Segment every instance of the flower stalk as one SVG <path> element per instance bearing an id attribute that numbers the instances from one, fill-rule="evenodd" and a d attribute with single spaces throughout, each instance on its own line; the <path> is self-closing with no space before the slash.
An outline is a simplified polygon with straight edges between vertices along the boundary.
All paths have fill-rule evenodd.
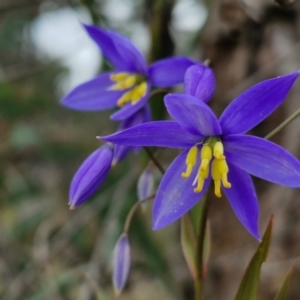
<path id="1" fill-rule="evenodd" d="M 155 196 L 155 194 L 154 194 L 135 203 L 132 207 L 127 216 L 124 226 L 123 233 L 126 234 L 128 233 L 132 219 L 134 215 L 142 203 L 143 203 L 149 200 L 154 198 Z"/>
<path id="2" fill-rule="evenodd" d="M 267 135 L 266 134 L 265 139 L 269 140 L 271 138 L 286 126 L 294 120 L 300 115 L 300 108 L 289 117 L 279 125 L 272 131 Z"/>
<path id="3" fill-rule="evenodd" d="M 162 174 L 163 176 L 165 172 L 165 171 L 161 164 L 160 163 L 155 157 L 151 151 L 148 147 L 143 147 L 149 157 L 152 161 Z"/>
<path id="4" fill-rule="evenodd" d="M 208 217 L 209 201 L 207 194 L 203 199 L 202 205 L 201 216 L 199 220 L 199 225 L 197 238 L 196 253 L 196 274 L 194 283 L 195 299 L 196 300 L 202 300 L 203 298 L 204 282 L 204 263 L 203 259 L 204 253 L 204 244 L 206 231 L 207 217 Z"/>

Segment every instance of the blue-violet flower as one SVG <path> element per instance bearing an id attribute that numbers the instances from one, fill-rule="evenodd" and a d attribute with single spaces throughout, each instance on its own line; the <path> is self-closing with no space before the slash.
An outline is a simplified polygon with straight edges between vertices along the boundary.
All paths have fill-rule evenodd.
<path id="1" fill-rule="evenodd" d="M 237 217 L 249 232 L 259 240 L 258 217 L 259 211 L 257 198 L 250 174 L 271 182 L 291 187 L 300 187 L 300 164 L 298 160 L 285 150 L 274 143 L 261 138 L 244 134 L 272 113 L 283 101 L 299 74 L 298 71 L 293 73 L 264 81 L 253 86 L 237 97 L 225 110 L 218 120 L 210 108 L 196 97 L 189 94 L 168 94 L 164 101 L 168 111 L 175 121 L 164 121 L 150 122 L 133 127 L 122 132 L 103 137 L 103 140 L 115 143 L 134 146 L 155 146 L 185 149 L 172 163 L 165 174 L 159 186 L 153 208 L 153 229 L 159 229 L 175 221 L 188 211 L 204 194 L 207 190 L 212 178 L 214 182 L 216 196 L 221 197 L 221 186 Z M 189 86 L 198 86 L 198 77 L 192 77 Z"/>
<path id="2" fill-rule="evenodd" d="M 121 109 L 117 111 L 111 116 L 111 120 L 124 120 L 145 105 L 149 98 L 150 92 L 152 86 L 161 87 L 168 87 L 176 85 L 183 82 L 184 74 L 188 67 L 196 63 L 189 58 L 182 56 L 175 57 L 160 60 L 147 67 L 146 62 L 140 51 L 135 46 L 131 41 L 111 30 L 106 30 L 95 26 L 83 25 L 88 34 L 100 48 L 103 54 L 110 63 L 115 67 L 114 71 L 104 73 L 97 77 L 78 86 L 63 98 L 60 102 L 66 107 L 77 110 L 88 111 L 109 109 L 117 106 Z"/>

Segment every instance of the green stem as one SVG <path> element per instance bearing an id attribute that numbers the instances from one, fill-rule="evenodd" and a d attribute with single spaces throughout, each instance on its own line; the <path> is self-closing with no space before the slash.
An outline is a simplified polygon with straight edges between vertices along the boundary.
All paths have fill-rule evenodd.
<path id="1" fill-rule="evenodd" d="M 162 174 L 163 176 L 165 172 L 165 170 L 164 169 L 160 163 L 154 156 L 150 149 L 147 147 L 143 147 L 149 157 L 159 170 Z"/>
<path id="2" fill-rule="evenodd" d="M 204 282 L 204 271 L 203 273 L 204 267 L 203 257 L 204 251 L 204 246 L 206 227 L 207 222 L 208 210 L 209 206 L 208 195 L 205 196 L 202 203 L 203 204 L 201 216 L 199 223 L 199 230 L 197 238 L 196 253 L 196 266 L 195 287 L 194 285 L 195 291 L 195 300 L 202 300 L 203 298 Z"/>
<path id="3" fill-rule="evenodd" d="M 150 196 L 145 198 L 135 203 L 132 207 L 127 216 L 124 227 L 123 232 L 127 234 L 129 230 L 132 219 L 137 210 L 142 203 L 149 200 L 154 198 L 155 196 L 156 195 L 152 195 Z"/>
<path id="4" fill-rule="evenodd" d="M 300 115 L 300 108 L 295 112 L 288 118 L 283 122 L 267 135 L 266 134 L 265 139 L 269 139 L 279 132 L 281 130 L 295 119 Z"/>

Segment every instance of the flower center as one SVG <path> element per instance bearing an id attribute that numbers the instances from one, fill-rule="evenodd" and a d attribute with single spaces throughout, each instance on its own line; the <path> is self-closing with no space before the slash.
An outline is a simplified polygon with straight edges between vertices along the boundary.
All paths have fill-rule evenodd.
<path id="1" fill-rule="evenodd" d="M 196 188 L 194 188 L 194 192 L 201 192 L 203 188 L 204 183 L 207 178 L 209 174 L 209 170 L 210 164 L 211 166 L 211 175 L 214 182 L 214 192 L 217 197 L 221 197 L 221 183 L 226 188 L 230 188 L 231 184 L 228 182 L 227 175 L 229 170 L 224 153 L 224 148 L 222 143 L 218 137 L 210 137 L 205 140 L 200 153 L 201 162 L 195 179 L 193 185 L 197 184 Z M 193 168 L 197 162 L 198 146 L 194 145 L 189 151 L 187 155 L 186 162 L 187 167 L 185 172 L 181 173 L 183 178 L 187 178 L 191 175 Z M 212 159 L 212 163 L 210 163 Z"/>
<path id="2" fill-rule="evenodd" d="M 124 106 L 127 103 L 131 102 L 132 105 L 136 104 L 141 98 L 145 96 L 147 91 L 148 85 L 145 77 L 139 74 L 122 72 L 120 73 L 111 74 L 110 79 L 116 83 L 109 87 L 109 90 L 115 91 L 128 90 L 118 99 L 117 104 L 120 107 Z"/>

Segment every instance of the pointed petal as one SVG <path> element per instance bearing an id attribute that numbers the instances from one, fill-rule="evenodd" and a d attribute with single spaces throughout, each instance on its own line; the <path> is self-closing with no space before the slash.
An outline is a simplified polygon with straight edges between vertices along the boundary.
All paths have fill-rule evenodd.
<path id="1" fill-rule="evenodd" d="M 112 91 L 108 89 L 112 84 L 110 78 L 110 73 L 106 73 L 97 77 L 78 86 L 74 89 L 61 100 L 61 104 L 69 108 L 76 110 L 86 111 L 101 110 L 108 109 L 116 106 L 116 102 L 122 95 L 125 91 Z"/>
<path id="2" fill-rule="evenodd" d="M 225 155 L 231 162 L 240 168 L 253 175 L 260 178 L 279 184 L 292 187 L 300 187 L 300 164 L 298 160 L 283 148 L 269 141 L 254 136 L 232 135 L 224 138 Z"/>
<path id="3" fill-rule="evenodd" d="M 146 63 L 141 53 L 130 40 L 122 36 L 115 32 L 110 30 L 106 30 L 99 27 L 88 25 L 83 25 L 89 35 L 95 42 L 99 46 L 107 60 L 117 69 L 124 71 L 128 71 L 140 73 L 146 75 Z"/>
<path id="4" fill-rule="evenodd" d="M 293 73 L 264 81 L 257 84 L 247 90 L 237 97 L 225 110 L 220 118 L 220 123 L 224 134 L 237 134 L 244 133 L 251 129 L 267 117 L 282 103 L 293 84 L 299 75 L 299 71 Z"/>
<path id="5" fill-rule="evenodd" d="M 251 179 L 249 175 L 244 171 L 240 169 L 234 165 L 227 158 L 228 168 L 229 166 L 228 180 L 231 184 L 231 188 L 222 188 L 233 210 L 237 217 L 244 226 L 256 239 L 260 240 L 260 235 L 258 225 L 259 208 L 256 193 Z"/>
<path id="6" fill-rule="evenodd" d="M 114 154 L 112 164 L 112 166 L 114 166 L 121 161 L 126 158 L 126 157 L 133 148 L 132 146 L 119 145 L 117 144 L 115 145 L 114 146 Z"/>
<path id="7" fill-rule="evenodd" d="M 222 132 L 218 121 L 216 117 L 212 111 L 205 103 L 198 99 L 190 95 L 184 94 L 167 94 L 164 99 L 165 104 L 169 113 L 180 125 L 191 133 L 196 135 L 207 136 L 220 135 Z"/>
<path id="8" fill-rule="evenodd" d="M 186 168 L 185 162 L 188 151 L 187 149 L 177 157 L 170 166 L 163 177 L 158 189 L 153 207 L 153 229 L 156 230 L 160 229 L 170 224 L 178 219 L 194 206 L 203 196 L 206 192 L 210 182 L 210 175 L 205 182 L 203 189 L 200 193 L 193 192 L 194 186 L 192 185 L 199 167 L 194 167 L 192 174 L 187 178 L 182 178 L 181 174 Z"/>
<path id="9" fill-rule="evenodd" d="M 188 68 L 185 74 L 184 81 L 185 93 L 193 96 L 207 103 L 211 98 L 214 92 L 216 83 L 215 82 L 215 78 L 212 69 L 203 64 L 197 64 Z"/>
<path id="10" fill-rule="evenodd" d="M 195 143 L 199 142 L 199 136 L 194 136 L 185 131 L 178 123 L 171 121 L 156 121 L 142 124 L 135 126 L 121 132 L 118 132 L 114 134 L 102 137 L 100 139 L 114 143 L 118 144 L 134 146 L 154 146 L 176 148 L 185 148 L 193 146 Z"/>
<path id="11" fill-rule="evenodd" d="M 113 284 L 116 296 L 120 296 L 119 295 L 123 289 L 127 281 L 130 269 L 131 262 L 130 249 L 130 245 L 127 234 L 123 233 L 118 240 L 115 246 L 113 253 Z"/>
<path id="12" fill-rule="evenodd" d="M 137 103 L 133 104 L 130 103 L 121 108 L 110 116 L 110 119 L 116 121 L 124 120 L 130 117 L 131 116 L 145 105 L 149 99 L 150 91 L 151 87 L 148 85 L 147 91 L 144 97 L 141 98 Z"/>
<path id="13" fill-rule="evenodd" d="M 113 149 L 112 145 L 106 144 L 95 151 L 84 161 L 74 176 L 71 183 L 69 194 L 70 202 L 69 200 L 69 205 L 74 208 L 78 206 L 91 197 L 99 188 L 103 182 L 106 178 L 110 169 L 111 164 L 113 156 Z"/>
<path id="14" fill-rule="evenodd" d="M 182 56 L 174 57 L 160 60 L 152 64 L 149 68 L 149 76 L 151 80 L 152 85 L 159 87 L 170 87 L 184 82 L 184 75 L 188 67 L 196 63 L 189 58 Z"/>

